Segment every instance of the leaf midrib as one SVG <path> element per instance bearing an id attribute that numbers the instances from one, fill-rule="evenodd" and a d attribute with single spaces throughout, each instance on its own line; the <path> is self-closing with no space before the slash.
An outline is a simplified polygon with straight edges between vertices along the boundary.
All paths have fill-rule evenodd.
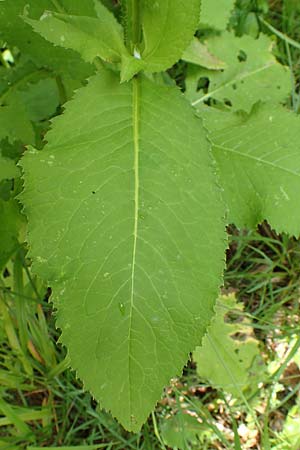
<path id="1" fill-rule="evenodd" d="M 238 76 L 232 80 L 229 81 L 223 84 L 212 91 L 209 92 L 200 98 L 192 102 L 192 106 L 195 106 L 200 103 L 203 102 L 211 97 L 220 91 L 236 83 L 246 79 L 272 67 L 276 62 L 277 61 L 270 61 L 270 62 L 262 67 L 259 68 L 252 71 L 243 73 Z"/>
<path id="2" fill-rule="evenodd" d="M 140 132 L 139 127 L 139 77 L 134 77 L 132 81 L 133 88 L 132 95 L 133 119 L 133 137 L 134 159 L 134 219 L 133 242 L 133 247 L 131 271 L 131 287 L 129 321 L 128 353 L 128 372 L 129 394 L 129 402 L 130 420 L 132 417 L 132 395 L 131 370 L 132 349 L 131 347 L 132 319 L 134 304 L 134 292 L 135 278 L 136 256 L 138 232 L 138 223 L 139 201 L 139 136 Z"/>
<path id="3" fill-rule="evenodd" d="M 215 149 L 226 151 L 235 154 L 236 156 L 240 156 L 244 158 L 249 159 L 262 164 L 265 164 L 280 171 L 283 171 L 291 175 L 293 175 L 300 178 L 300 174 L 289 169 L 275 164 L 270 161 L 265 160 L 246 153 L 242 153 L 242 152 L 235 149 L 234 150 L 219 144 L 212 144 Z"/>

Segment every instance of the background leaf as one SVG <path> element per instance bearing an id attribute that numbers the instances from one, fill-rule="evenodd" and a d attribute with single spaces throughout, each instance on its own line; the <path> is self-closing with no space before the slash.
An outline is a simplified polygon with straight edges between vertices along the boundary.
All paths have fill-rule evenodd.
<path id="1" fill-rule="evenodd" d="M 216 306 L 216 314 L 208 331 L 207 335 L 203 338 L 201 346 L 197 347 L 193 354 L 193 358 L 197 364 L 197 370 L 200 376 L 208 380 L 210 384 L 216 388 L 221 388 L 232 395 L 237 398 L 242 398 L 243 392 L 253 381 L 251 380 L 250 371 L 255 359 L 259 355 L 258 342 L 253 335 L 253 330 L 250 324 L 243 320 L 241 314 L 242 307 L 236 301 L 234 295 L 220 297 Z M 227 314 L 240 312 L 235 322 L 230 323 Z M 258 378 L 256 377 L 255 387 L 257 387 L 257 382 Z"/>
<path id="2" fill-rule="evenodd" d="M 6 158 L 3 157 L 0 152 L 0 182 L 3 180 L 7 180 L 20 176 L 20 172 L 18 167 L 15 164 L 13 160 Z"/>
<path id="3" fill-rule="evenodd" d="M 3 67 L 0 68 L 0 114 L 1 118 L 0 127 L 0 140 L 7 138 L 12 145 L 16 141 L 22 142 L 25 145 L 35 143 L 36 135 L 36 130 L 37 122 L 44 121 L 54 114 L 60 102 L 58 87 L 56 80 L 47 69 L 40 69 L 26 57 L 17 57 L 14 66 L 8 69 Z M 34 127 L 32 123 L 36 122 Z M 45 126 L 44 122 L 41 126 Z"/>
<path id="4" fill-rule="evenodd" d="M 199 445 L 199 436 L 201 436 L 209 433 L 206 426 L 199 422 L 196 417 L 188 414 L 183 414 L 179 412 L 178 414 L 172 417 L 165 420 L 161 428 L 161 433 L 165 444 L 172 448 L 182 449 L 186 448 L 187 443 L 195 445 Z"/>
<path id="5" fill-rule="evenodd" d="M 182 58 L 184 61 L 201 66 L 211 70 L 221 70 L 226 68 L 226 64 L 221 60 L 214 55 L 210 53 L 206 45 L 202 44 L 199 39 L 195 37 L 192 41 L 188 48 L 184 52 Z"/>
<path id="6" fill-rule="evenodd" d="M 224 198 L 228 206 L 229 212 L 228 221 L 240 227 L 247 227 L 252 228 L 265 219 L 279 232 L 284 231 L 298 236 L 300 232 L 300 219 L 298 206 L 300 193 L 300 154 L 299 150 L 300 128 L 299 116 L 281 107 L 270 104 L 257 104 L 250 114 L 234 114 L 218 111 L 211 108 L 205 112 L 204 117 L 206 126 L 209 131 L 209 136 L 213 144 L 213 152 L 219 168 L 221 183 L 224 189 Z"/>
<path id="7" fill-rule="evenodd" d="M 54 120 L 53 127 L 46 137 L 48 143 L 42 152 L 31 150 L 24 156 L 25 190 L 22 196 L 29 222 L 29 238 L 35 273 L 50 283 L 58 313 L 58 324 L 63 330 L 62 341 L 67 345 L 73 366 L 103 407 L 110 409 L 127 429 L 137 431 L 159 398 L 163 387 L 174 374 L 179 373 L 189 354 L 201 338 L 213 313 L 213 306 L 219 287 L 225 241 L 222 204 L 215 179 L 204 130 L 188 105 L 176 89 L 154 84 L 144 78 L 120 85 L 118 76 L 105 71 L 91 79 L 88 86 L 77 92 L 74 100 L 67 105 L 63 116 Z"/>
<path id="8" fill-rule="evenodd" d="M 254 103 L 260 100 L 265 101 L 280 102 L 286 100 L 291 90 L 291 75 L 289 69 L 278 63 L 272 53 L 273 44 L 269 37 L 262 35 L 257 40 L 249 36 L 236 37 L 231 33 L 226 32 L 221 35 L 207 40 L 207 46 L 209 51 L 218 58 L 225 62 L 227 66 L 224 71 L 211 71 L 192 68 L 186 81 L 187 95 L 194 105 L 198 107 L 205 101 L 213 100 L 234 110 L 242 109 L 249 112 Z M 199 89 L 199 79 L 208 79 L 204 90 Z"/>
<path id="9" fill-rule="evenodd" d="M 33 62 L 39 67 L 44 67 L 49 68 L 57 74 L 63 76 L 64 80 L 68 79 L 75 81 L 74 88 L 80 87 L 80 82 L 92 74 L 94 70 L 93 66 L 81 60 L 76 53 L 71 50 L 60 48 L 56 48 L 50 43 L 33 31 L 31 27 L 22 20 L 21 16 L 26 16 L 35 19 L 39 19 L 45 10 L 51 10 L 54 4 L 49 0 L 30 1 L 26 0 L 6 0 L 1 1 L 0 16 L 0 38 L 10 47 L 16 46 L 21 51 L 23 56 L 28 55 Z M 83 6 L 74 0 L 70 3 L 66 0 L 64 1 L 68 5 L 67 12 L 76 14 L 76 12 L 81 11 Z M 94 5 L 92 0 L 85 0 L 84 5 L 86 11 L 90 10 Z M 64 9 L 64 3 L 61 3 Z"/>
<path id="10" fill-rule="evenodd" d="M 27 144 L 35 144 L 35 135 L 32 124 L 29 118 L 25 107 L 23 103 L 17 99 L 13 99 L 8 105 L 0 105 L 0 140 L 3 139 L 8 138 L 9 142 L 13 142 L 16 140 L 20 140 Z"/>
<path id="11" fill-rule="evenodd" d="M 0 270 L 2 270 L 9 259 L 12 255 L 19 247 L 18 237 L 19 233 L 19 229 L 23 221 L 23 217 L 20 212 L 20 207 L 18 203 L 14 200 L 5 201 L 0 198 Z"/>
<path id="12" fill-rule="evenodd" d="M 201 13 L 200 20 L 201 24 L 209 25 L 207 26 L 221 30 L 225 29 L 229 21 L 230 16 L 235 4 L 235 0 L 201 0 Z"/>

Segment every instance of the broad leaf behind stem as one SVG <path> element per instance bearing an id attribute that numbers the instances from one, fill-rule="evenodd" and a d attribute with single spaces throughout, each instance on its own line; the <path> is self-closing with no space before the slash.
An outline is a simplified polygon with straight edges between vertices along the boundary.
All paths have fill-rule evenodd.
<path id="1" fill-rule="evenodd" d="M 254 227 L 265 218 L 279 232 L 286 232 L 296 235 L 300 235 L 300 218 L 299 209 L 300 187 L 300 154 L 299 150 L 300 130 L 300 118 L 295 114 L 282 107 L 272 104 L 259 104 L 255 106 L 250 114 L 221 112 L 212 108 L 207 109 L 203 114 L 210 138 L 213 144 L 213 152 L 219 168 L 221 184 L 224 189 L 224 198 L 227 204 L 229 212 L 228 221 L 240 227 Z"/>
<path id="2" fill-rule="evenodd" d="M 52 129 L 46 137 L 48 143 L 43 151 L 29 150 L 23 160 L 25 175 L 25 190 L 22 196 L 29 221 L 29 238 L 35 271 L 53 287 L 53 298 L 58 311 L 58 325 L 63 329 L 62 340 L 68 347 L 73 366 L 101 405 L 112 412 L 128 430 L 138 431 L 171 377 L 179 373 L 189 354 L 200 341 L 213 314 L 213 307 L 221 281 L 225 243 L 223 209 L 203 127 L 177 89 L 158 85 L 140 77 L 120 86 L 117 75 L 105 72 L 90 79 L 88 86 L 78 91 L 62 116 L 54 120 Z"/>
<path id="3" fill-rule="evenodd" d="M 246 35 L 240 38 L 229 32 L 225 32 L 221 35 L 213 37 L 206 42 L 208 50 L 216 57 L 221 59 L 226 65 L 225 69 L 221 71 L 201 69 L 190 65 L 186 82 L 186 94 L 194 106 L 201 107 L 208 99 L 212 99 L 221 104 L 225 104 L 227 109 L 250 111 L 254 103 L 260 100 L 264 101 L 283 102 L 288 98 L 291 90 L 291 75 L 289 69 L 278 62 L 272 53 L 274 44 L 270 38 L 262 34 L 256 39 Z M 205 85 L 204 91 L 199 90 L 199 81 L 207 78 L 208 86 Z"/>

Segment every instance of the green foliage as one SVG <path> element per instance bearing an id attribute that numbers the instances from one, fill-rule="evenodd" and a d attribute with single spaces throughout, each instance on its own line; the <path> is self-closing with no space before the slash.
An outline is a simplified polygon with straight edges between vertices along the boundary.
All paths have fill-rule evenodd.
<path id="1" fill-rule="evenodd" d="M 25 188 L 20 197 L 28 219 L 29 256 L 33 262 L 33 272 L 51 287 L 63 344 L 67 346 L 72 366 L 103 408 L 109 409 L 128 430 L 138 431 L 159 398 L 165 384 L 181 370 L 190 352 L 197 346 L 196 356 L 202 376 L 237 397 L 248 383 L 247 376 L 257 350 L 257 342 L 249 338 L 242 344 L 231 336 L 241 328 L 224 322 L 224 311 L 219 309 L 200 350 L 199 345 L 214 314 L 214 304 L 220 288 L 225 246 L 225 208 L 228 212 L 227 222 L 253 227 L 266 218 L 276 230 L 299 234 L 298 200 L 300 192 L 298 150 L 298 118 L 281 105 L 287 101 L 293 83 L 295 104 L 296 89 L 288 69 L 279 63 L 273 54 L 274 42 L 262 33 L 257 40 L 249 36 L 237 37 L 227 26 L 234 1 L 202 1 L 201 28 L 193 38 L 199 23 L 200 0 L 182 1 L 122 1 L 123 13 L 120 18 L 111 2 L 110 12 L 100 1 L 3 0 L 0 9 L 0 41 L 11 50 L 12 59 L 0 68 L 0 175 L 0 266 L 12 265 L 15 279 L 13 290 L 20 298 L 27 293 L 23 285 L 21 264 L 33 284 L 23 253 L 24 220 L 16 197 L 21 189 L 18 171 L 8 157 L 17 160 L 29 144 L 22 160 Z M 32 377 L 33 372 L 24 355 L 29 351 L 40 365 L 47 367 L 53 363 L 53 352 L 37 344 L 42 333 L 37 324 L 29 325 L 25 319 L 27 307 L 17 299 L 15 316 L 20 323 L 19 342 L 12 333 L 10 339 L 27 374 Z M 257 10 L 248 9 L 244 30 L 253 35 L 251 19 L 257 20 Z M 218 353 L 228 369 L 224 371 L 211 351 L 214 338 L 218 343 Z M 29 427 L 17 417 L 17 427 L 32 436 Z M 172 77 L 185 89 L 185 99 L 175 86 Z M 204 121 L 204 126 L 187 101 L 191 101 Z M 193 429 L 183 440 L 194 440 L 195 433 Z M 167 424 L 176 429 L 178 416 Z M 11 411 L 4 400 L 2 410 Z M 154 74 L 172 68 L 168 73 Z M 228 307 L 240 307 L 231 302 Z"/>
<path id="2" fill-rule="evenodd" d="M 129 429 L 138 430 L 156 401 L 168 379 L 182 367 L 188 354 L 201 338 L 213 313 L 212 308 L 219 285 L 225 241 L 222 218 L 223 209 L 215 183 L 204 132 L 191 110 L 175 89 L 156 85 L 143 78 L 135 80 L 133 84 L 120 85 L 117 77 L 106 70 L 89 81 L 88 86 L 77 92 L 74 100 L 67 105 L 63 117 L 55 120 L 46 138 L 48 142 L 43 152 L 28 151 L 21 162 L 25 172 L 25 190 L 22 196 L 29 222 L 29 236 L 35 272 L 50 283 L 58 310 L 58 324 L 63 330 L 62 339 L 68 346 L 73 366 L 97 399 Z M 177 346 L 176 353 L 171 352 L 175 341 Z M 53 186 L 53 179 L 61 181 Z M 171 125 L 168 118 L 171 114 L 173 119 Z M 183 131 L 188 132 L 188 142 Z M 121 396 L 114 395 L 118 389 Z"/>
<path id="3" fill-rule="evenodd" d="M 190 45 L 185 50 L 182 56 L 182 59 L 187 62 L 204 67 L 211 70 L 221 70 L 226 68 L 226 64 L 213 54 L 209 52 L 207 46 L 200 42 L 200 40 L 195 37 L 192 41 Z"/>
<path id="4" fill-rule="evenodd" d="M 0 246 L 1 250 L 0 255 L 0 270 L 2 270 L 9 259 L 18 248 L 19 246 L 19 241 L 18 241 L 21 225 L 22 227 L 23 218 L 20 212 L 20 208 L 16 201 L 12 199 L 7 201 L 0 198 Z"/>
<path id="5" fill-rule="evenodd" d="M 29 85 L 27 89 L 18 93 L 19 97 L 26 108 L 29 119 L 33 122 L 37 123 L 45 120 L 50 118 L 55 114 L 58 107 L 60 103 L 59 92 L 57 83 L 55 79 L 50 77 L 41 79 L 34 84 Z"/>
<path id="6" fill-rule="evenodd" d="M 252 383 L 257 384 L 259 378 L 257 372 L 257 367 L 254 368 L 255 359 L 259 353 L 257 340 L 251 335 L 252 331 L 251 324 L 241 317 L 242 305 L 237 303 L 234 295 L 220 297 L 216 307 L 216 314 L 202 342 L 201 346 L 197 347 L 193 354 L 193 358 L 197 364 L 197 369 L 200 376 L 209 381 L 212 386 L 223 389 L 237 398 L 243 398 L 243 391 L 247 388 L 251 387 Z M 230 320 L 230 314 L 237 316 L 235 321 Z"/>
<path id="7" fill-rule="evenodd" d="M 26 111 L 24 104 L 16 99 L 13 99 L 9 104 L 0 106 L 0 140 L 6 138 L 12 143 L 15 140 L 19 140 L 28 144 L 35 144 L 35 137 L 33 128 Z M 17 121 L 15 121 L 15 117 L 19 117 Z"/>
<path id="8" fill-rule="evenodd" d="M 98 18 L 74 16 L 49 12 L 45 12 L 39 20 L 33 20 L 24 16 L 24 21 L 33 27 L 34 30 L 49 41 L 56 45 L 77 51 L 86 62 L 92 63 L 97 56 L 108 62 L 120 62 L 122 55 L 126 53 L 126 47 L 125 49 L 123 30 L 114 17 L 100 2 L 97 6 Z"/>
<path id="9" fill-rule="evenodd" d="M 188 414 L 183 414 L 179 412 L 178 414 L 164 421 L 161 431 L 164 442 L 168 447 L 174 448 L 183 449 L 192 444 L 196 446 L 199 445 L 199 436 L 203 436 L 211 434 L 207 429 L 206 425 L 200 423 L 195 416 Z"/>
<path id="10" fill-rule="evenodd" d="M 193 67 L 186 80 L 187 94 L 193 105 L 198 107 L 210 99 L 229 106 L 234 110 L 250 111 L 254 103 L 260 100 L 265 101 L 281 102 L 286 100 L 291 90 L 291 76 L 288 69 L 277 62 L 272 53 L 273 42 L 266 36 L 262 35 L 256 40 L 249 36 L 238 38 L 231 33 L 225 31 L 222 35 L 213 37 L 207 41 L 208 50 L 216 57 L 220 59 L 227 65 L 223 71 L 210 71 Z M 200 78 L 209 78 L 209 87 L 202 92 L 198 90 L 198 82 Z"/>
<path id="11" fill-rule="evenodd" d="M 14 161 L 11 160 L 7 158 L 2 157 L 0 153 L 0 183 L 4 180 L 9 180 L 19 176 L 19 171 L 14 162 Z"/>
<path id="12" fill-rule="evenodd" d="M 214 28 L 221 30 L 225 29 L 229 21 L 230 15 L 234 7 L 235 0 L 201 0 L 201 13 L 200 20 L 201 24 L 209 25 L 208 26 Z"/>
<path id="13" fill-rule="evenodd" d="M 188 9 L 182 0 L 175 0 L 168 2 L 161 0 L 154 2 L 150 0 L 144 0 L 142 10 L 142 17 L 141 21 L 143 30 L 143 43 L 142 41 L 143 50 L 141 56 L 146 62 L 145 70 L 151 72 L 156 72 L 166 70 L 178 61 L 185 49 L 189 44 L 197 27 L 200 13 L 200 0 L 190 0 Z"/>
<path id="14" fill-rule="evenodd" d="M 300 172 L 300 156 L 298 148 L 300 124 L 299 119 L 296 115 L 280 106 L 258 103 L 249 114 L 241 113 L 234 114 L 215 110 L 208 110 L 204 113 L 205 123 L 209 131 L 210 138 L 213 143 L 213 150 L 218 166 L 225 199 L 229 211 L 228 218 L 229 223 L 234 223 L 240 227 L 254 227 L 264 219 L 267 219 L 278 232 L 286 231 L 293 235 L 299 235 L 300 229 L 300 218 L 298 211 Z M 255 144 L 252 143 L 255 136 Z"/>
<path id="15" fill-rule="evenodd" d="M 299 430 L 300 422 L 300 416 L 299 405 L 294 405 L 290 410 L 286 419 L 283 429 L 277 436 L 277 445 L 272 446 L 276 450 L 286 450 L 295 449 L 299 448 L 300 442 Z"/>
<path id="16" fill-rule="evenodd" d="M 128 18 L 131 27 L 132 41 L 131 49 L 135 58 L 124 58 L 122 72 L 122 80 L 129 80 L 134 74 L 141 70 L 148 72 L 159 72 L 168 69 L 179 60 L 187 46 L 189 45 L 193 38 L 194 33 L 197 27 L 200 13 L 200 0 L 190 0 L 188 9 L 182 0 L 174 0 L 170 3 L 163 0 L 154 1 L 150 0 L 143 0 L 139 6 L 136 0 L 131 0 L 128 4 L 135 3 L 140 19 L 140 26 L 143 30 L 143 39 L 141 43 L 139 40 L 139 30 L 135 31 Z M 135 27 L 140 27 L 136 22 Z"/>
<path id="17" fill-rule="evenodd" d="M 10 46 L 16 46 L 21 51 L 23 55 L 29 55 L 31 60 L 39 67 L 47 68 L 66 78 L 77 80 L 77 87 L 79 86 L 78 82 L 84 79 L 93 72 L 93 67 L 78 58 L 76 53 L 70 50 L 55 47 L 36 33 L 34 33 L 32 29 L 21 17 L 24 16 L 36 19 L 40 18 L 45 11 L 53 9 L 53 2 L 50 0 L 40 0 L 37 2 L 27 2 L 27 0 L 6 0 L 1 1 L 0 16 L 0 38 Z M 64 0 L 68 6 L 68 14 L 82 12 L 82 8 L 77 1 Z M 86 6 L 94 1 L 89 0 L 84 2 L 84 8 L 86 11 Z"/>

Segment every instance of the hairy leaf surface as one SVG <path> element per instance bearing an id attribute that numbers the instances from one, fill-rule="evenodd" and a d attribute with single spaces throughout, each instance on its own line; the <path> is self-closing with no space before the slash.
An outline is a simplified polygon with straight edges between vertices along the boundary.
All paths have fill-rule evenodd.
<path id="1" fill-rule="evenodd" d="M 27 152 L 23 160 L 25 175 L 25 190 L 22 196 L 29 222 L 29 238 L 35 271 L 53 287 L 53 297 L 58 310 L 58 325 L 63 329 L 62 340 L 68 347 L 73 366 L 103 407 L 112 411 L 127 429 L 138 430 L 161 395 L 162 389 L 172 376 L 179 373 L 191 350 L 199 343 L 213 314 L 213 306 L 221 279 L 225 241 L 223 211 L 204 132 L 200 123 L 177 89 L 158 85 L 139 77 L 121 86 L 115 74 L 104 72 L 92 78 L 87 86 L 76 93 L 74 100 L 67 104 L 64 115 L 54 120 L 52 129 L 46 137 L 48 143 L 42 153 L 33 149 Z"/>
<path id="2" fill-rule="evenodd" d="M 213 144 L 213 152 L 219 168 L 221 183 L 224 189 L 224 198 L 228 206 L 229 212 L 228 221 L 240 227 L 253 227 L 266 218 L 278 232 L 284 231 L 298 236 L 300 232 L 300 218 L 299 209 L 300 187 L 300 154 L 299 150 L 300 128 L 300 119 L 293 113 L 281 107 L 272 104 L 256 105 L 251 114 L 235 114 L 217 111 L 212 108 L 208 109 L 204 115 L 206 127 L 209 131 L 209 136 Z"/>
<path id="3" fill-rule="evenodd" d="M 269 37 L 262 35 L 257 40 L 249 36 L 236 37 L 231 33 L 225 32 L 220 36 L 207 40 L 208 51 L 226 63 L 227 67 L 222 71 L 213 71 L 192 68 L 186 80 L 187 94 L 194 106 L 199 106 L 211 98 L 230 107 L 234 110 L 242 109 L 249 112 L 254 103 L 260 100 L 278 102 L 286 100 L 291 90 L 291 75 L 288 68 L 279 64 L 271 52 L 273 44 Z M 198 91 L 199 79 L 208 78 L 209 83 L 207 89 Z"/>

